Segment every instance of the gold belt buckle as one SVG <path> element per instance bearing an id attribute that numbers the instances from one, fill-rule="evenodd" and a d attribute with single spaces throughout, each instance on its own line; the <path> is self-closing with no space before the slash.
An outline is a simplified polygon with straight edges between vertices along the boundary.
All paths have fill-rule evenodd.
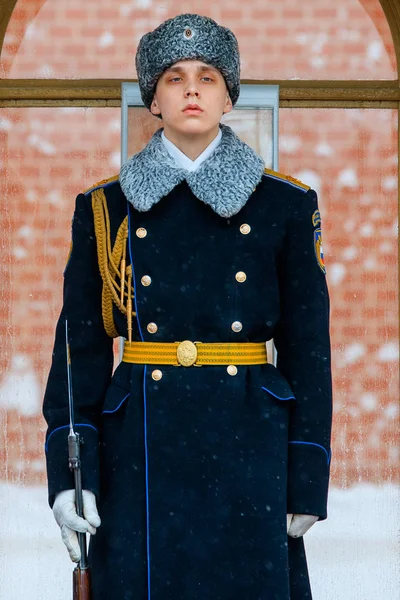
<path id="1" fill-rule="evenodd" d="M 177 348 L 177 359 L 180 365 L 187 367 L 192 365 L 194 366 L 201 367 L 202 365 L 195 364 L 197 357 L 197 349 L 196 344 L 201 342 L 197 341 L 193 342 L 189 340 L 185 340 L 180 342 Z"/>

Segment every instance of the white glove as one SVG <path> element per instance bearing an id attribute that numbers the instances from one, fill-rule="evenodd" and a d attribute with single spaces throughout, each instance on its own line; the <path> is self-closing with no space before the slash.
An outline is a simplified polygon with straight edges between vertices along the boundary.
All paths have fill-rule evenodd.
<path id="1" fill-rule="evenodd" d="M 297 538 L 303 536 L 320 517 L 312 515 L 292 514 L 287 514 L 287 532 L 290 537 Z"/>
<path id="2" fill-rule="evenodd" d="M 62 539 L 68 550 L 70 558 L 74 562 L 79 562 L 81 555 L 78 539 L 76 532 L 89 533 L 93 536 L 96 532 L 96 527 L 100 526 L 101 521 L 97 511 L 95 495 L 91 491 L 83 490 L 83 511 L 85 519 L 78 516 L 76 512 L 75 499 L 75 490 L 66 490 L 57 493 L 53 506 L 53 512 L 55 519 L 61 530 Z"/>

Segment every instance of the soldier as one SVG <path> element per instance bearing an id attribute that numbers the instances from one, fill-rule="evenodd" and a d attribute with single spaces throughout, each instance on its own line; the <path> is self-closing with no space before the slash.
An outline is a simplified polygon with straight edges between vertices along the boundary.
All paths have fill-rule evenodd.
<path id="1" fill-rule="evenodd" d="M 315 190 L 295 179 L 266 169 L 262 158 L 219 120 L 234 107 L 239 95 L 239 50 L 234 34 L 211 19 L 195 14 L 184 14 L 168 20 L 141 38 L 135 60 L 143 103 L 163 124 L 144 149 L 125 162 L 118 175 L 77 196 L 73 222 L 71 251 L 64 275 L 64 295 L 44 402 L 49 501 L 73 561 L 80 559 L 75 530 L 92 532 L 89 551 L 94 600 L 195 600 L 303 600 L 312 598 L 302 536 L 316 520 L 325 520 L 330 465 L 331 387 L 328 293 L 321 244 L 321 222 Z M 83 436 L 82 459 L 85 520 L 76 517 L 73 484 L 67 458 L 68 411 L 64 324 L 68 320 L 77 431 Z M 125 337 L 123 360 L 113 374 L 113 337 Z M 273 338 L 278 352 L 276 368 L 267 355 L 266 342 Z"/>

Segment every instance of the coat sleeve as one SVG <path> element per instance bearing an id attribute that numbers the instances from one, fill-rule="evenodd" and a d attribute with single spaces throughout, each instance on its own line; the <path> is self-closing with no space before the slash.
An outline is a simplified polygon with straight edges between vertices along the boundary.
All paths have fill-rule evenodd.
<path id="1" fill-rule="evenodd" d="M 72 224 L 72 240 L 70 253 L 64 273 L 63 304 L 57 325 L 52 360 L 43 402 L 43 413 L 48 425 L 45 446 L 49 497 L 49 503 L 51 507 L 58 491 L 74 488 L 73 476 L 68 467 L 68 450 L 69 416 L 65 330 L 65 319 L 68 319 L 70 355 L 71 362 L 75 428 L 83 440 L 81 452 L 82 486 L 98 495 L 99 488 L 98 432 L 100 414 L 105 392 L 111 378 L 113 363 L 113 343 L 104 330 L 101 305 L 102 283 L 98 265 L 96 244 L 90 196 L 78 194 Z"/>
<path id="2" fill-rule="evenodd" d="M 278 261 L 281 315 L 274 340 L 277 351 L 277 367 L 286 378 L 291 386 L 296 399 L 291 408 L 289 431 L 289 450 L 287 512 L 297 514 L 310 514 L 318 516 L 320 520 L 327 519 L 327 501 L 331 454 L 330 441 L 331 437 L 332 405 L 331 360 L 329 324 L 329 298 L 321 245 L 321 222 L 316 191 L 310 189 L 306 192 L 295 190 L 289 203 L 290 207 L 285 244 Z"/>

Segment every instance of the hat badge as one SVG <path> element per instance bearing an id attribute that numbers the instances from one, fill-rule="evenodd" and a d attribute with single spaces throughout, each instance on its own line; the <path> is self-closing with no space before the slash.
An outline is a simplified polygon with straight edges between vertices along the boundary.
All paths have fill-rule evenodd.
<path id="1" fill-rule="evenodd" d="M 189 27 L 185 27 L 183 34 L 183 37 L 188 40 L 192 38 L 195 34 L 195 32 Z"/>

